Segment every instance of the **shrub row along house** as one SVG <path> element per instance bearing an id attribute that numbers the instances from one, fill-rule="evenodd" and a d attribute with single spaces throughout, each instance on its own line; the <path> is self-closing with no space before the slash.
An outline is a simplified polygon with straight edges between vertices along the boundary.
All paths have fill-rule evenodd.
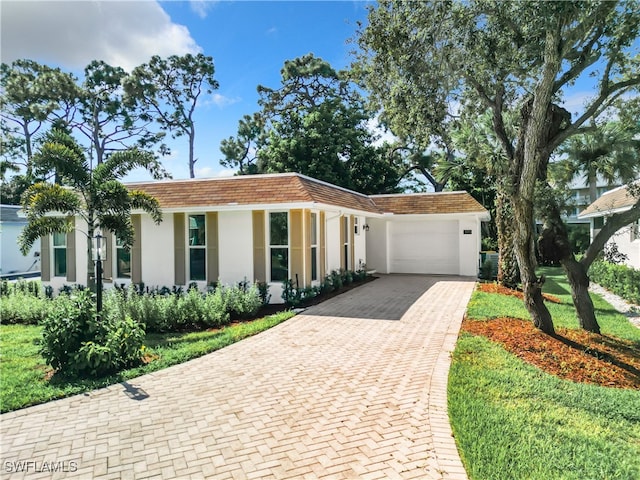
<path id="1" fill-rule="evenodd" d="M 202 288 L 214 282 L 232 284 L 243 281 L 259 281 L 268 283 L 273 302 L 281 302 L 282 282 L 291 279 L 300 286 L 318 285 L 332 270 L 344 269 L 355 270 L 364 268 L 382 273 L 414 273 L 477 276 L 481 236 L 481 222 L 489 220 L 489 212 L 466 192 L 450 192 L 367 196 L 299 174 L 286 173 L 211 179 L 174 180 L 129 184 L 128 188 L 145 191 L 157 198 L 163 211 L 164 221 L 157 226 L 147 214 L 133 213 L 132 220 L 135 231 L 135 243 L 129 252 L 120 246 L 113 235 L 107 237 L 107 259 L 104 266 L 104 274 L 107 284 L 143 283 L 148 286 L 186 285 L 195 281 Z M 87 250 L 82 226 L 76 218 L 75 232 L 42 238 L 42 280 L 56 289 L 65 284 L 80 283 L 86 278 Z"/>

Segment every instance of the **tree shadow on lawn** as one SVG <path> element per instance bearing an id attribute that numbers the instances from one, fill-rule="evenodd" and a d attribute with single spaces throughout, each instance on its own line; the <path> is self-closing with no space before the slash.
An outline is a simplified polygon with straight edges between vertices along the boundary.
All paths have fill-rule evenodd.
<path id="1" fill-rule="evenodd" d="M 568 289 L 560 286 L 554 279 L 550 277 L 546 277 L 543 289 L 544 292 L 549 294 L 556 295 L 571 295 L 571 291 Z"/>
<path id="2" fill-rule="evenodd" d="M 618 358 L 615 354 L 596 348 L 593 344 L 600 344 L 612 352 L 618 353 L 623 358 L 640 358 L 640 342 L 630 342 L 630 344 L 621 343 L 619 339 L 605 335 L 598 335 L 596 340 L 594 337 L 594 343 L 588 344 L 575 341 L 565 336 L 556 333 L 553 337 L 569 347 L 598 359 L 612 364 L 626 371 L 635 376 L 640 384 L 640 369 Z"/>
<path id="3" fill-rule="evenodd" d="M 487 321 L 464 320 L 462 330 L 477 335 L 481 335 L 501 344 L 509 351 L 525 361 L 553 375 L 576 382 L 596 384 L 607 387 L 627 388 L 640 390 L 640 345 L 636 342 L 605 335 L 594 334 L 581 330 L 559 328 L 554 336 L 548 335 L 535 328 L 531 321 L 505 317 Z"/>

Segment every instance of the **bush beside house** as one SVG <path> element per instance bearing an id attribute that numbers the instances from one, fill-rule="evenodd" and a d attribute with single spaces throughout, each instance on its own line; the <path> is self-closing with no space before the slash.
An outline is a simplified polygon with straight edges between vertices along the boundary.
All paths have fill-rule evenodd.
<path id="1" fill-rule="evenodd" d="M 624 265 L 611 263 L 604 260 L 598 260 L 593 263 L 589 270 L 589 275 L 591 280 L 628 301 L 635 304 L 640 304 L 640 271 Z"/>

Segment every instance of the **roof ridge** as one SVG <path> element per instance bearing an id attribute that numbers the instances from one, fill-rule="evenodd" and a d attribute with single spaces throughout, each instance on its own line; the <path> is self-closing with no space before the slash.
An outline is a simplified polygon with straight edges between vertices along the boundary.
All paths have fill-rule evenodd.
<path id="1" fill-rule="evenodd" d="M 431 195 L 450 194 L 467 194 L 469 193 L 463 190 L 459 191 L 451 191 L 429 192 L 409 192 L 405 193 L 383 194 L 373 194 L 368 196 L 373 197 L 385 197 L 404 196 L 402 197 L 411 196 Z"/>
<path id="2" fill-rule="evenodd" d="M 298 178 L 305 179 L 312 182 L 330 187 L 334 189 L 337 189 L 366 198 L 370 198 L 372 196 L 365 194 L 349 189 L 345 187 L 340 186 L 321 180 L 302 174 L 298 173 L 294 173 Z"/>
<path id="3" fill-rule="evenodd" d="M 287 177 L 288 176 L 299 176 L 301 175 L 294 172 L 283 172 L 281 173 L 251 174 L 247 175 L 238 175 L 214 177 L 193 178 L 179 179 L 167 178 L 169 179 L 150 180 L 123 182 L 125 185 L 142 184 L 171 183 L 188 182 L 215 181 L 236 180 L 262 178 Z"/>
<path id="4" fill-rule="evenodd" d="M 627 183 L 606 191 L 598 198 L 600 198 L 606 195 L 614 193 L 621 190 L 627 190 L 627 194 L 629 194 L 630 193 L 628 187 L 631 185 L 635 185 L 636 183 L 640 185 L 640 179 L 636 179 L 631 181 Z M 596 201 L 598 200 L 597 198 Z"/>

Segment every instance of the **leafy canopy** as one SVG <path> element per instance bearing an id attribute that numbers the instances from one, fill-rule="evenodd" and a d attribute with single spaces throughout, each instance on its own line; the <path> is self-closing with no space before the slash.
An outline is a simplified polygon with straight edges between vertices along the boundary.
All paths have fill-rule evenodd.
<path id="1" fill-rule="evenodd" d="M 261 112 L 245 117 L 239 123 L 238 135 L 224 140 L 220 146 L 225 158 L 220 162 L 225 166 L 238 169 L 240 174 L 284 172 L 297 172 L 364 193 L 383 193 L 396 190 L 399 179 L 399 170 L 388 157 L 385 150 L 375 146 L 375 137 L 367 127 L 369 116 L 364 100 L 344 72 L 338 72 L 325 61 L 310 54 L 286 62 L 281 72 L 282 82 L 278 89 L 259 86 Z"/>

